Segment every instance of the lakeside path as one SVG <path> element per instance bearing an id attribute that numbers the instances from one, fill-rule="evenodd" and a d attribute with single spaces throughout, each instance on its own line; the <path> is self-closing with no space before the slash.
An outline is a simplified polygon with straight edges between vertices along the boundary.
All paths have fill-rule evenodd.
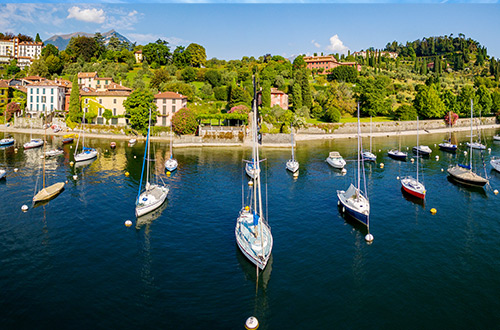
<path id="1" fill-rule="evenodd" d="M 356 138 L 357 133 L 325 133 L 323 134 L 295 134 L 295 141 L 331 140 L 336 139 L 347 139 Z M 88 138 L 96 138 L 112 140 L 128 140 L 134 137 L 140 140 L 145 140 L 145 137 L 120 134 L 94 133 L 86 132 L 85 135 Z M 249 143 L 225 143 L 221 142 L 207 143 L 202 143 L 192 142 L 194 143 L 177 142 L 174 138 L 175 147 L 222 146 L 247 146 Z M 10 126 L 0 125 L 0 132 L 12 133 L 31 134 L 39 136 L 44 134 L 44 129 L 17 128 Z M 417 130 L 405 130 L 407 131 L 375 132 L 371 133 L 373 137 L 388 137 L 402 135 L 417 135 Z M 447 133 L 451 130 L 445 126 L 445 128 L 420 130 L 420 134 L 430 134 Z M 49 128 L 46 133 L 52 136 L 63 136 L 69 134 L 79 134 L 79 131 L 62 131 L 55 133 Z M 481 125 L 480 129 L 500 129 L 500 124 Z M 163 136 L 161 137 L 151 137 L 151 140 L 157 141 L 170 142 L 170 136 Z M 289 142 L 284 143 L 265 143 L 262 147 L 274 147 L 286 145 L 288 146 Z M 464 126 L 462 127 L 453 127 L 451 131 L 469 131 L 470 127 Z M 362 136 L 369 136 L 369 133 L 363 133 Z M 473 130 L 477 130 L 476 126 Z"/>

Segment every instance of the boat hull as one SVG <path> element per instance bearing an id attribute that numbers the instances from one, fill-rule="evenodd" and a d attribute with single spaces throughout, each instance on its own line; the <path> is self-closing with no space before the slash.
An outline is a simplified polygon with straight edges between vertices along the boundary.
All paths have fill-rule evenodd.
<path id="1" fill-rule="evenodd" d="M 411 195 L 421 199 L 425 199 L 425 197 L 426 191 L 424 185 L 412 178 L 405 178 L 401 180 L 402 187 L 405 192 Z"/>
<path id="2" fill-rule="evenodd" d="M 74 158 L 76 163 L 77 162 L 86 161 L 97 157 L 98 152 L 96 150 L 92 150 L 87 152 L 82 152 L 78 154 L 75 154 Z"/>
<path id="3" fill-rule="evenodd" d="M 500 172 L 500 159 L 495 159 L 490 161 L 491 166 L 498 172 Z"/>
<path id="4" fill-rule="evenodd" d="M 48 200 L 54 197 L 62 191 L 65 185 L 65 183 L 63 182 L 59 182 L 54 184 L 39 191 L 33 198 L 33 202 L 40 202 Z"/>
<path id="5" fill-rule="evenodd" d="M 332 167 L 338 169 L 343 169 L 346 164 L 346 163 L 343 159 L 339 160 L 335 159 L 331 159 L 330 157 L 326 159 L 326 162 Z"/>
<path id="6" fill-rule="evenodd" d="M 0 141 L 0 146 L 6 146 L 13 145 L 15 141 L 14 139 L 3 139 L 1 140 Z"/>
<path id="7" fill-rule="evenodd" d="M 427 146 L 423 146 L 417 147 L 416 146 L 412 148 L 413 153 L 417 154 L 421 156 L 429 156 L 432 152 L 432 150 L 427 147 L 428 148 L 422 148 Z"/>
<path id="8" fill-rule="evenodd" d="M 353 193 L 355 192 L 354 187 L 351 185 L 347 191 L 337 191 L 338 205 L 343 213 L 358 221 L 368 227 L 369 217 L 369 203 L 367 199 L 360 193 L 359 197 L 359 201 L 355 198 Z"/>
<path id="9" fill-rule="evenodd" d="M 254 168 L 252 163 L 246 163 L 245 167 L 245 171 L 248 176 L 253 179 L 255 179 L 260 173 L 260 169 L 256 169 Z"/>
<path id="10" fill-rule="evenodd" d="M 178 162 L 175 159 L 171 158 L 165 162 L 165 166 L 166 170 L 171 172 L 176 170 L 178 166 Z"/>
<path id="11" fill-rule="evenodd" d="M 388 152 L 388 156 L 396 160 L 406 161 L 407 155 L 406 153 L 395 151 L 392 150 Z"/>
<path id="12" fill-rule="evenodd" d="M 456 152 L 457 148 L 457 145 L 445 143 L 441 143 L 443 144 L 439 144 L 439 146 L 440 150 L 450 152 Z"/>
<path id="13" fill-rule="evenodd" d="M 5 170 L 1 169 L 0 170 L 0 179 L 3 179 L 5 177 L 7 172 Z"/>
<path id="14" fill-rule="evenodd" d="M 148 191 L 141 193 L 139 197 L 139 201 L 148 202 L 146 203 L 140 203 L 136 205 L 136 211 L 135 209 L 136 218 L 146 214 L 151 212 L 162 206 L 166 199 L 169 191 L 168 187 L 156 185 L 151 185 L 152 188 Z M 157 193 L 154 193 L 156 189 Z"/>
<path id="15" fill-rule="evenodd" d="M 299 170 L 299 163 L 297 161 L 289 160 L 286 164 L 286 169 L 291 172 L 294 173 Z"/>
<path id="16" fill-rule="evenodd" d="M 460 167 L 457 165 L 447 170 L 447 171 L 451 179 L 462 184 L 475 187 L 482 187 L 488 183 L 488 180 L 480 176 L 469 170 Z"/>
<path id="17" fill-rule="evenodd" d="M 31 140 L 31 141 L 26 143 L 23 145 L 24 149 L 28 149 L 37 148 L 43 146 L 44 143 L 43 140 Z"/>
<path id="18" fill-rule="evenodd" d="M 66 138 L 62 140 L 63 145 L 64 144 L 68 144 L 73 143 L 74 139 L 72 138 Z"/>
<path id="19" fill-rule="evenodd" d="M 471 144 L 472 143 L 466 142 L 467 147 L 478 150 L 486 150 L 486 146 L 480 143 L 475 142 Z"/>
<path id="20" fill-rule="evenodd" d="M 377 156 L 372 153 L 368 151 L 366 151 L 362 153 L 362 159 L 365 161 L 370 161 L 375 162 L 377 158 Z"/>

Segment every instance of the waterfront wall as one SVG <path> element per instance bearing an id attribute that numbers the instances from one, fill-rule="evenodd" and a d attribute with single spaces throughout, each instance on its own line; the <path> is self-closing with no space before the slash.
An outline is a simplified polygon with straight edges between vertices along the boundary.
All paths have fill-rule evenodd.
<path id="1" fill-rule="evenodd" d="M 336 123 L 312 125 L 298 130 L 297 134 L 323 134 L 327 133 L 344 134 L 356 134 L 357 130 L 357 122 L 351 123 Z M 402 121 L 398 122 L 372 122 L 372 133 L 383 132 L 392 132 L 417 131 L 417 121 Z M 423 131 L 433 129 L 442 129 L 448 127 L 443 119 L 438 120 L 419 120 L 419 129 Z M 470 118 L 460 118 L 453 127 L 470 127 Z M 481 119 L 481 125 L 491 125 L 496 124 L 496 117 L 486 117 Z M 360 123 L 361 133 L 370 133 L 370 123 Z M 479 119 L 475 118 L 473 123 L 475 127 L 479 122 Z"/>

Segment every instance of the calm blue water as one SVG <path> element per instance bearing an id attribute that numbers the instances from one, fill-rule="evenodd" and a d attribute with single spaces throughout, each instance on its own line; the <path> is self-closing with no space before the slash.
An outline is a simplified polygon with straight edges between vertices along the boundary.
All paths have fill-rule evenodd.
<path id="1" fill-rule="evenodd" d="M 371 232 L 376 239 L 370 246 L 364 241 L 365 229 L 342 219 L 337 208 L 336 189 L 346 189 L 354 177 L 355 162 L 348 162 L 348 173 L 344 177 L 324 163 L 329 151 L 338 150 L 347 159 L 355 159 L 356 139 L 298 143 L 297 155 L 301 168 L 297 181 L 284 168 L 290 154 L 288 149 L 262 149 L 268 193 L 268 216 L 274 238 L 273 258 L 256 283 L 256 270 L 237 249 L 234 236 L 235 219 L 241 207 L 241 187 L 248 180 L 243 175 L 242 159 L 249 156 L 251 150 L 242 148 L 187 148 L 175 150 L 179 170 L 166 180 L 171 188 L 167 204 L 159 217 L 135 223 L 134 210 L 142 163 L 143 145 L 139 143 L 131 148 L 121 141 L 115 150 L 108 150 L 109 141 L 92 139 L 89 144 L 100 149 L 100 157 L 90 165 L 74 168 L 69 165 L 73 149 L 65 145 L 65 156 L 47 162 L 47 182 L 68 181 L 65 190 L 48 204 L 31 209 L 31 199 L 39 173 L 41 149 L 14 152 L 13 148 L 0 150 L 0 165 L 10 170 L 7 179 L 0 182 L 1 201 L 0 252 L 0 323 L 2 328 L 52 329 L 57 328 L 88 329 L 95 328 L 242 329 L 247 316 L 256 315 L 263 329 L 345 329 L 378 328 L 389 329 L 498 328 L 500 306 L 500 222 L 497 213 L 500 208 L 500 195 L 494 195 L 491 189 L 471 190 L 447 181 L 446 170 L 448 163 L 464 158 L 439 151 L 435 146 L 446 134 L 420 136 L 421 142 L 434 150 L 431 158 L 423 160 L 423 178 L 428 191 L 425 206 L 403 197 L 397 176 L 415 175 L 416 164 L 393 161 L 386 156 L 387 149 L 398 146 L 397 138 L 374 138 L 374 149 L 384 169 L 375 164 L 365 166 L 371 209 Z M 155 142 L 155 155 L 160 172 L 169 144 Z M 500 178 L 487 163 L 492 189 L 500 189 Z M 500 144 L 492 142 L 493 131 L 488 131 L 487 142 L 494 155 L 500 155 Z M 402 145 L 411 147 L 416 144 L 416 136 L 402 137 Z M 19 146 L 30 138 L 26 135 L 14 135 Z M 465 132 L 455 135 L 461 143 L 467 140 Z M 124 220 L 134 220 L 134 226 L 125 228 Z M 23 204 L 30 205 L 28 213 L 20 211 Z M 53 138 L 50 144 L 60 146 L 60 139 Z M 428 211 L 437 208 L 436 216 Z"/>

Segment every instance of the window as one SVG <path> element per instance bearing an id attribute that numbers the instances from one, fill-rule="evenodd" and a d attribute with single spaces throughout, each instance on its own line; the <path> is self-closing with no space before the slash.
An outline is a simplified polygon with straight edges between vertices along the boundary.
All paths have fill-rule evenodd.
<path id="1" fill-rule="evenodd" d="M 41 97 L 41 102 L 44 103 L 46 102 L 46 97 L 44 96 Z"/>
<path id="2" fill-rule="evenodd" d="M 39 111 L 39 104 L 36 104 L 36 110 Z"/>
<path id="3" fill-rule="evenodd" d="M 36 101 L 38 104 L 39 100 L 39 96 L 36 97 Z"/>
<path id="4" fill-rule="evenodd" d="M 30 102 L 33 102 L 33 96 L 31 94 L 30 98 Z"/>
<path id="5" fill-rule="evenodd" d="M 32 112 L 33 108 L 33 104 L 30 104 L 30 109 Z"/>
<path id="6" fill-rule="evenodd" d="M 99 108 L 98 111 L 98 116 L 100 117 L 102 114 L 102 108 Z"/>
<path id="7" fill-rule="evenodd" d="M 102 99 L 97 100 L 99 101 L 99 104 L 102 104 Z"/>
<path id="8" fill-rule="evenodd" d="M 53 96 L 51 96 L 51 101 L 49 102 L 53 103 Z"/>
<path id="9" fill-rule="evenodd" d="M 172 107 L 172 113 L 175 113 L 176 109 L 176 107 L 174 104 Z"/>
<path id="10" fill-rule="evenodd" d="M 166 104 L 166 99 L 163 99 L 163 104 Z"/>
<path id="11" fill-rule="evenodd" d="M 164 105 L 163 108 L 163 115 L 166 115 L 166 105 Z"/>
<path id="12" fill-rule="evenodd" d="M 32 88 L 30 88 L 30 93 L 33 94 L 34 93 L 34 89 Z"/>
<path id="13" fill-rule="evenodd" d="M 86 108 L 88 107 L 84 108 L 84 112 L 87 113 L 88 112 L 88 108 Z"/>
<path id="14" fill-rule="evenodd" d="M 54 89 L 51 89 L 51 93 L 53 96 L 54 93 Z"/>
<path id="15" fill-rule="evenodd" d="M 114 116 L 118 115 L 116 114 L 117 112 L 116 108 L 113 108 L 113 116 Z"/>
<path id="16" fill-rule="evenodd" d="M 53 104 L 51 104 L 51 112 L 53 109 Z"/>
<path id="17" fill-rule="evenodd" d="M 39 94 L 39 88 L 37 88 L 37 94 Z"/>
<path id="18" fill-rule="evenodd" d="M 45 94 L 45 88 L 42 89 L 42 94 Z"/>
<path id="19" fill-rule="evenodd" d="M 116 104 L 117 102 L 117 100 L 115 99 L 113 99 L 113 103 Z"/>

